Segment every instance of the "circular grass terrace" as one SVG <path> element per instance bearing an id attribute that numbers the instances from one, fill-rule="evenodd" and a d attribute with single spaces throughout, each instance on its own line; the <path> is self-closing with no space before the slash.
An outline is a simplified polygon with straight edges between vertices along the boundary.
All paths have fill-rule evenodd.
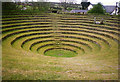
<path id="1" fill-rule="evenodd" d="M 103 46 L 104 48 L 104 45 L 108 46 L 109 49 L 111 46 L 110 41 L 108 43 L 108 40 L 110 40 L 114 41 L 119 42 L 117 35 L 119 36 L 118 30 L 120 30 L 116 27 L 116 23 L 115 21 L 114 27 L 110 27 L 109 29 L 109 25 L 108 23 L 104 23 L 107 25 L 97 25 L 93 24 L 93 20 L 90 20 L 86 17 L 88 16 L 82 17 L 83 16 L 78 17 L 74 16 L 68 17 L 70 16 L 59 16 L 57 17 L 44 15 L 32 16 L 26 15 L 23 19 L 20 15 L 10 16 L 3 17 L 3 21 L 2 30 L 3 35 L 2 39 L 3 41 L 12 36 L 17 36 L 11 41 L 11 45 L 14 47 L 16 47 L 15 43 L 17 43 L 20 41 L 21 41 L 20 44 L 19 49 L 20 47 L 24 49 L 24 46 L 29 43 L 31 42 L 31 44 L 26 46 L 29 46 L 28 50 L 31 50 L 32 52 L 32 48 L 36 47 L 35 51 L 41 54 L 44 54 L 44 51 L 42 51 L 42 47 L 43 49 L 45 47 L 48 51 L 50 46 L 54 48 L 59 47 L 57 48 L 61 47 L 64 48 L 64 46 L 79 53 L 80 52 L 84 52 L 81 54 L 83 54 L 89 51 L 89 52 L 93 52 L 93 44 L 95 45 L 97 51 L 99 51 L 100 51 Z M 80 41 L 74 41 L 74 39 L 76 40 L 76 39 Z M 37 51 L 41 51 L 39 50 L 41 49 L 42 53 Z M 67 40 L 69 38 L 72 40 Z M 106 19 L 106 20 L 110 20 L 111 21 L 110 19 Z M 58 41 L 60 42 L 58 45 Z M 41 40 L 44 39 L 46 40 Z M 50 39 L 52 40 L 47 40 Z M 22 41 L 20 40 L 22 39 Z M 48 46 L 48 50 L 47 48 Z M 15 20 L 17 21 L 14 21 Z M 88 24 L 90 25 L 87 25 Z M 105 30 L 106 29 L 108 30 Z M 98 50 L 97 49 L 98 47 Z"/>
<path id="2" fill-rule="evenodd" d="M 47 56 L 51 56 L 58 57 L 73 57 L 77 55 L 78 54 L 74 51 L 69 49 L 66 49 L 62 48 L 64 49 L 57 48 L 59 49 L 55 48 L 56 49 L 52 48 L 47 50 L 43 53 Z"/>
<path id="3" fill-rule="evenodd" d="M 4 15 L 2 19 L 2 31 L 1 29 L 2 35 L 2 39 L 1 37 L 3 49 L 3 53 L 6 53 L 6 49 L 8 49 L 8 53 L 10 52 L 12 53 L 9 49 L 14 49 L 21 52 L 25 52 L 25 56 L 26 56 L 33 53 L 35 57 L 37 53 L 41 57 L 36 57 L 40 59 L 44 58 L 39 61 L 43 62 L 43 60 L 47 62 L 47 59 L 43 59 L 47 57 L 49 62 L 50 59 L 52 62 L 52 58 L 57 60 L 58 62 L 59 58 L 61 60 L 66 59 L 59 65 L 63 64 L 63 68 L 66 65 L 71 64 L 75 66 L 74 70 L 79 70 L 77 66 L 74 64 L 79 63 L 76 61 L 80 61 L 82 62 L 84 58 L 84 56 L 89 64 L 88 60 L 89 58 L 93 59 L 92 64 L 95 60 L 99 65 L 99 60 L 103 62 L 109 62 L 107 63 L 114 67 L 114 64 L 109 63 L 114 61 L 112 60 L 117 60 L 117 56 L 118 48 L 120 42 L 119 37 L 120 35 L 119 30 L 119 23 L 118 25 L 119 20 L 115 17 L 111 18 L 112 17 L 104 17 L 105 21 L 105 24 L 101 25 L 94 24 L 93 21 L 93 16 L 82 15 L 78 16 L 72 15 L 57 15 L 51 14 L 47 15 L 38 15 L 34 16 L 26 15 L 14 15 L 10 14 L 12 15 Z M 64 63 L 70 59 L 71 58 L 75 59 L 73 64 L 72 61 L 68 61 L 72 63 L 70 63 L 62 64 Z M 106 79 L 112 78 L 112 74 L 109 76 L 105 76 Z M 85 71 L 86 75 L 91 75 L 91 71 L 89 73 Z M 77 77 L 77 79 L 86 79 L 83 77 Z M 106 69 L 107 72 L 111 72 L 112 68 L 111 70 Z M 3 75 L 5 79 L 8 76 L 4 75 Z M 74 74 L 70 77 L 73 79 Z M 102 75 L 101 79 L 104 79 L 104 75 L 103 77 Z M 3 59 L 3 64 L 6 60 Z M 96 78 L 92 78 L 95 79 L 99 79 L 97 76 Z M 90 67 L 86 67 L 85 66 L 84 71 L 85 69 Z M 114 77 L 113 78 L 117 78 L 117 76 L 113 76 Z M 96 69 L 94 70 L 97 70 L 97 66 Z M 14 56 L 15 57 L 18 55 Z M 101 60 L 103 59 L 104 61 Z M 64 68 L 67 69 L 69 68 Z M 86 78 L 89 79 L 91 78 Z"/>

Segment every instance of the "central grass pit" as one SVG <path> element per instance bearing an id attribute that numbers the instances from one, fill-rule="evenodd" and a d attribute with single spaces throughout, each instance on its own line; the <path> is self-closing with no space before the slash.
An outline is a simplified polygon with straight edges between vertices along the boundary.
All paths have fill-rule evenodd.
<path id="1" fill-rule="evenodd" d="M 54 50 L 49 50 L 44 53 L 46 56 L 61 57 L 73 57 L 77 55 L 78 54 L 74 52 L 69 50 L 57 49 L 52 49 Z"/>

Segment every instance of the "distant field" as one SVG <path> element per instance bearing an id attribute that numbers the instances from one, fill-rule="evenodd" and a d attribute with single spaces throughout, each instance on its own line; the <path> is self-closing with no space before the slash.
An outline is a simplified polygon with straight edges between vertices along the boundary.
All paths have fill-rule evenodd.
<path id="1" fill-rule="evenodd" d="M 118 47 L 120 44 L 117 43 L 120 42 L 120 41 L 118 37 L 120 36 L 118 25 L 119 21 L 117 17 L 111 16 L 98 16 L 97 19 L 99 22 L 103 17 L 104 19 L 104 25 L 94 24 L 94 16 L 90 15 L 71 15 L 53 14 L 29 15 L 23 15 L 17 14 L 15 15 L 3 15 L 2 20 L 2 39 L 1 37 L 2 43 L 2 72 L 3 80 L 117 80 L 118 78 Z"/>

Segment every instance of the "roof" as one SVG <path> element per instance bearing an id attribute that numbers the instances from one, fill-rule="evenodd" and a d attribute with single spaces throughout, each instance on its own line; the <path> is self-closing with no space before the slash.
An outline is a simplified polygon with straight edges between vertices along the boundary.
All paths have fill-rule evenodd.
<path id="1" fill-rule="evenodd" d="M 74 13 L 83 12 L 87 12 L 89 10 L 72 10 L 69 12 L 73 13 L 74 11 Z"/>
<path id="2" fill-rule="evenodd" d="M 112 6 L 110 5 L 106 6 L 102 5 L 103 7 L 106 11 L 106 12 L 111 14 L 114 10 L 115 10 L 116 6 Z M 90 4 L 93 6 L 98 5 L 96 4 Z"/>
<path id="3" fill-rule="evenodd" d="M 96 4 L 90 4 L 93 6 L 98 5 Z"/>
<path id="4" fill-rule="evenodd" d="M 106 11 L 106 12 L 111 14 L 114 10 L 115 10 L 116 6 L 103 6 L 103 7 Z"/>

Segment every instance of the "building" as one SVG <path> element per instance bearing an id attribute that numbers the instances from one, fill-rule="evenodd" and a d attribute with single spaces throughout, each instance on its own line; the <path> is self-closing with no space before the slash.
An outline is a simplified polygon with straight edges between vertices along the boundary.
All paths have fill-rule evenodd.
<path id="1" fill-rule="evenodd" d="M 94 6 L 95 5 L 97 4 L 91 4 L 88 6 L 88 10 L 92 9 Z"/>
<path id="2" fill-rule="evenodd" d="M 118 10 L 116 6 L 103 6 L 103 8 L 107 11 L 105 12 L 110 14 L 111 15 L 115 15 L 113 14 L 117 15 L 119 14 L 117 14 Z"/>
<path id="3" fill-rule="evenodd" d="M 111 15 L 115 15 L 113 14 L 118 15 L 118 6 L 108 5 L 103 5 L 103 7 L 106 12 L 107 13 Z M 92 9 L 96 4 L 91 4 L 88 6 L 88 10 Z"/>
<path id="4" fill-rule="evenodd" d="M 76 13 L 83 14 L 87 14 L 88 10 L 71 10 L 70 13 Z"/>

